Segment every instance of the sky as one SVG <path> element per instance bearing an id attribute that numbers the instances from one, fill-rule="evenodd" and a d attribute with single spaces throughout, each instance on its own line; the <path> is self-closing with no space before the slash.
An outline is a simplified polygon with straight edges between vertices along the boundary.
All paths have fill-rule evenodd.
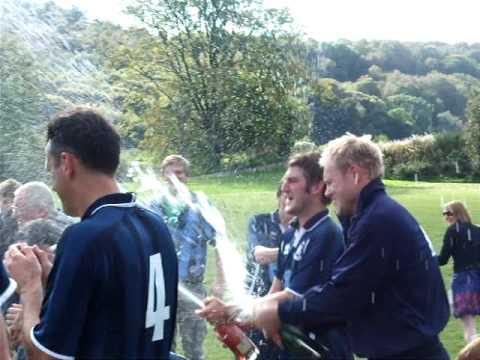
<path id="1" fill-rule="evenodd" d="M 450 43 L 463 42 L 471 43 L 480 42 L 480 27 L 478 21 L 478 17 L 480 13 L 480 1 L 475 0 L 298 0 L 264 0 L 266 7 L 288 7 L 298 29 L 306 33 L 310 37 L 320 41 L 333 41 L 341 39 L 355 40 L 366 39 L 413 41 L 438 41 Z M 128 0 L 54 0 L 65 8 L 74 5 L 85 11 L 89 17 L 129 24 L 128 17 L 120 12 L 122 8 Z"/>

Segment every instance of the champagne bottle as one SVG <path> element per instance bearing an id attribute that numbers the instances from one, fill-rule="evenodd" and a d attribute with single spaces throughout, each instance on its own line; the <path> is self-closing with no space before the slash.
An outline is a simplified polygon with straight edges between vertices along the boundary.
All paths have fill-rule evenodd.
<path id="1" fill-rule="evenodd" d="M 287 325 L 283 325 L 280 333 L 282 340 L 283 345 L 287 352 L 293 356 L 304 359 L 327 359 L 328 353 L 329 352 L 328 348 L 321 344 L 311 339 L 303 333 L 297 328 L 293 326 Z"/>
<path id="2" fill-rule="evenodd" d="M 252 340 L 242 331 L 240 327 L 234 324 L 228 324 L 224 325 L 217 325 L 215 328 L 219 338 L 235 355 L 237 360 L 254 360 L 258 358 L 259 352 L 258 348 Z"/>

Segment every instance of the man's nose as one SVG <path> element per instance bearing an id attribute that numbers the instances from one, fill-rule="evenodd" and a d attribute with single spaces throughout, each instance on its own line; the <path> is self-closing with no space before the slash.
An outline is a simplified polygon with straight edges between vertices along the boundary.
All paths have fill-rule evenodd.
<path id="1" fill-rule="evenodd" d="M 329 198 L 330 198 L 330 197 L 332 193 L 331 187 L 327 185 L 325 191 L 325 196 Z"/>

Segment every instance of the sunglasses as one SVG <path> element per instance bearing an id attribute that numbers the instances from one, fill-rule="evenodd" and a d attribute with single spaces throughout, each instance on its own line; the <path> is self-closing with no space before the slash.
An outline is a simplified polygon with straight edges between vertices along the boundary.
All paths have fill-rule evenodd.
<path id="1" fill-rule="evenodd" d="M 449 211 L 446 211 L 442 212 L 442 215 L 445 216 L 452 216 L 454 215 L 453 212 Z"/>

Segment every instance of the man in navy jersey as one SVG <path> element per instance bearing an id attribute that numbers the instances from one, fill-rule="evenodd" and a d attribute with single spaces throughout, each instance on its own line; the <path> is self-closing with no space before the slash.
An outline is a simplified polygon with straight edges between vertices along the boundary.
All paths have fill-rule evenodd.
<path id="1" fill-rule="evenodd" d="M 258 308 L 263 302 L 276 301 L 280 302 L 295 298 L 301 298 L 302 294 L 314 286 L 321 286 L 327 283 L 330 277 L 335 263 L 344 251 L 344 244 L 342 231 L 329 216 L 327 207 L 329 200 L 324 196 L 325 186 L 323 179 L 323 168 L 319 165 L 320 153 L 313 152 L 293 155 L 288 162 L 288 167 L 282 182 L 282 191 L 286 199 L 285 204 L 285 211 L 296 218 L 283 236 L 277 262 L 277 268 L 270 294 L 254 303 L 254 307 Z M 327 323 L 313 326 L 306 324 L 296 324 L 305 336 L 316 342 L 316 347 L 325 346 L 330 350 L 326 359 L 339 359 L 348 360 L 353 358 L 346 332 L 347 323 L 342 319 L 336 319 Z M 239 311 L 230 305 L 224 305 L 216 299 L 209 298 L 205 300 L 206 306 L 199 314 L 204 316 L 213 323 L 223 322 L 236 318 L 232 315 Z M 307 358 L 294 349 L 283 349 L 279 357 L 281 360 Z M 255 320 L 255 311 L 242 318 L 241 311 L 239 317 L 248 323 Z"/>
<path id="2" fill-rule="evenodd" d="M 169 356 L 175 321 L 178 276 L 176 254 L 169 232 L 159 216 L 138 205 L 133 194 L 121 193 L 114 178 L 119 162 L 120 138 L 111 125 L 101 116 L 89 109 L 77 109 L 57 116 L 48 126 L 46 153 L 48 169 L 52 175 L 54 189 L 60 197 L 65 213 L 75 217 L 81 217 L 81 221 L 66 230 L 59 242 L 53 267 L 45 253 L 36 246 L 31 247 L 24 244 L 12 245 L 6 255 L 6 266 L 17 283 L 24 308 L 23 331 L 29 359 L 117 358 L 142 359 L 148 358 L 165 359 Z M 45 291 L 42 286 L 42 278 L 48 277 Z"/>

